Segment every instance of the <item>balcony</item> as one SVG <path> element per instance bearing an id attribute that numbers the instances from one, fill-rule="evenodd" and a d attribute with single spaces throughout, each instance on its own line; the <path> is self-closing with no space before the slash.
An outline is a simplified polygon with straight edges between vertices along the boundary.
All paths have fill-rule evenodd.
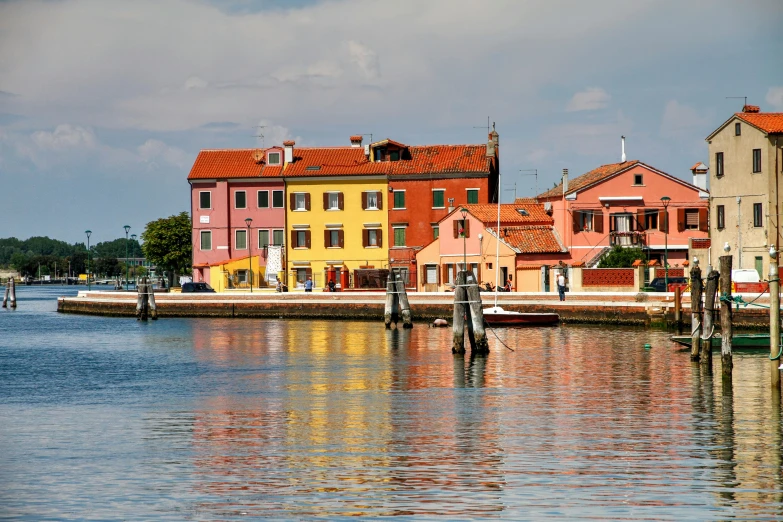
<path id="1" fill-rule="evenodd" d="M 624 232 L 614 231 L 609 234 L 610 245 L 643 247 L 646 243 L 646 233 L 639 231 L 632 231 Z"/>

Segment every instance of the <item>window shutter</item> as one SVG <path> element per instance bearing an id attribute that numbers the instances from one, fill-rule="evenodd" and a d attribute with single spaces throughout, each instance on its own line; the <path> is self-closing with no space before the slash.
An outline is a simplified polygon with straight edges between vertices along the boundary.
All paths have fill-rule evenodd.
<path id="1" fill-rule="evenodd" d="M 377 204 L 377 208 L 380 210 L 384 209 L 383 208 L 383 192 L 380 191 L 376 192 Z"/>
<path id="2" fill-rule="evenodd" d="M 309 249 L 310 247 L 311 249 L 311 233 L 308 229 L 306 232 L 305 230 L 305 247 Z"/>
<path id="3" fill-rule="evenodd" d="M 325 229 L 324 232 L 324 247 L 327 248 L 330 246 L 330 231 L 327 229 Z"/>
<path id="4" fill-rule="evenodd" d="M 426 277 L 427 273 L 427 269 L 426 265 L 421 265 L 421 270 L 420 281 L 422 289 L 423 290 L 425 284 L 427 284 L 427 280 Z"/>
<path id="5" fill-rule="evenodd" d="M 593 214 L 593 226 L 595 232 L 603 234 L 604 230 L 604 216 L 603 211 L 599 211 Z"/>
<path id="6" fill-rule="evenodd" d="M 677 211 L 677 228 L 679 232 L 681 232 L 685 230 L 685 209 L 683 208 L 678 208 Z"/>
<path id="7" fill-rule="evenodd" d="M 642 231 L 646 230 L 645 225 L 645 210 L 641 209 L 638 209 L 637 212 L 636 216 L 637 220 L 637 229 L 638 231 Z"/>
<path id="8" fill-rule="evenodd" d="M 660 210 L 659 212 L 658 219 L 659 231 L 666 233 L 668 233 L 668 210 Z"/>
<path id="9" fill-rule="evenodd" d="M 464 221 L 464 234 L 466 238 L 469 238 L 470 236 L 470 221 L 466 218 Z"/>
<path id="10" fill-rule="evenodd" d="M 460 225 L 459 220 L 454 219 L 456 220 L 453 220 L 453 236 L 455 239 L 459 237 L 459 231 Z"/>
<path id="11" fill-rule="evenodd" d="M 367 248 L 369 241 L 369 233 L 367 229 L 363 229 L 362 232 L 362 243 L 363 247 Z"/>
<path id="12" fill-rule="evenodd" d="M 575 210 L 572 214 L 573 221 L 572 223 L 572 227 L 573 233 L 577 233 L 581 231 L 581 214 L 583 213 L 576 211 Z"/>
<path id="13" fill-rule="evenodd" d="M 362 209 L 365 210 L 367 209 L 367 200 L 368 200 L 366 192 L 362 192 L 361 195 Z"/>
<path id="14" fill-rule="evenodd" d="M 290 205 L 290 210 L 294 210 L 295 208 L 295 194 L 293 193 L 291 193 L 289 197 Z"/>
<path id="15" fill-rule="evenodd" d="M 340 248 L 344 248 L 344 232 L 343 230 L 339 230 L 338 233 L 338 245 Z"/>
<path id="16" fill-rule="evenodd" d="M 310 193 L 305 193 L 305 210 L 309 211 L 310 209 L 311 211 Z"/>
<path id="17" fill-rule="evenodd" d="M 290 247 L 293 248 L 300 246 L 296 244 L 296 232 L 295 230 L 291 230 L 290 241 Z"/>
<path id="18" fill-rule="evenodd" d="M 382 243 L 383 243 L 382 238 L 382 231 L 383 230 L 379 229 L 377 230 L 376 231 L 377 245 L 378 247 L 382 247 L 383 246 Z"/>
<path id="19" fill-rule="evenodd" d="M 312 269 L 310 268 L 306 268 L 306 277 L 308 278 L 312 278 Z"/>
<path id="20" fill-rule="evenodd" d="M 477 266 L 477 283 L 480 284 L 482 280 L 482 263 L 478 263 Z"/>
<path id="21" fill-rule="evenodd" d="M 341 191 L 339 194 L 338 192 L 338 207 L 340 210 L 344 210 L 344 195 Z"/>
<path id="22" fill-rule="evenodd" d="M 448 282 L 449 265 L 445 263 L 441 265 L 441 271 L 440 278 L 437 284 L 441 284 L 441 282 L 445 283 L 447 280 Z"/>
<path id="23" fill-rule="evenodd" d="M 708 232 L 708 210 L 705 208 L 701 208 L 699 211 L 699 230 L 704 232 Z"/>
<path id="24" fill-rule="evenodd" d="M 327 193 L 323 193 L 323 209 L 326 210 L 329 208 L 329 194 Z"/>

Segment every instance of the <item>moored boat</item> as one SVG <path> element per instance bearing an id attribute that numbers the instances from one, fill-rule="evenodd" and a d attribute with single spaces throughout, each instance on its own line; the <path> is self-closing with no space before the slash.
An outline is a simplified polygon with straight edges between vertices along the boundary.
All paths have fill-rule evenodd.
<path id="1" fill-rule="evenodd" d="M 732 349 L 769 349 L 770 345 L 770 334 L 759 333 L 757 334 L 735 334 L 732 338 Z M 692 339 L 690 336 L 672 336 L 671 340 L 684 346 L 691 347 Z M 718 334 L 711 337 L 711 344 L 713 349 L 720 349 L 721 345 L 722 339 Z M 783 335 L 780 340 L 783 342 Z"/>
<path id="2" fill-rule="evenodd" d="M 556 313 L 528 313 L 509 311 L 504 310 L 502 307 L 496 306 L 482 310 L 484 319 L 489 326 L 527 326 L 550 325 L 559 323 L 559 315 Z"/>

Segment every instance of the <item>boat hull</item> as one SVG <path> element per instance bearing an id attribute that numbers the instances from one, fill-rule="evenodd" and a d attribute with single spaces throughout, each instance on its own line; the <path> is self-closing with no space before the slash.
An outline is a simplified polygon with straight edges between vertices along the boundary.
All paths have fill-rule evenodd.
<path id="1" fill-rule="evenodd" d="M 484 313 L 484 319 L 487 324 L 491 326 L 528 326 L 551 325 L 558 324 L 560 319 L 558 314 L 554 313 Z"/>
<path id="2" fill-rule="evenodd" d="M 770 338 L 769 334 L 738 334 L 733 336 L 732 341 L 732 349 L 769 349 L 770 345 Z M 690 336 L 674 336 L 670 339 L 679 344 L 689 347 L 691 346 L 692 340 Z M 711 344 L 713 349 L 720 349 L 721 345 L 722 339 L 719 335 L 714 335 L 711 339 Z M 783 337 L 780 339 L 783 341 Z"/>

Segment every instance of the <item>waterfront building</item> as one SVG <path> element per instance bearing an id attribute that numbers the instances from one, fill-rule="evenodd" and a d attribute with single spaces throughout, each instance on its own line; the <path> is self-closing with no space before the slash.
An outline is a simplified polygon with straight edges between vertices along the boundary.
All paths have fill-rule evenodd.
<path id="1" fill-rule="evenodd" d="M 725 254 L 723 248 L 727 242 L 731 248 L 734 268 L 755 268 L 762 279 L 768 276 L 769 245 L 774 245 L 779 251 L 781 242 L 779 218 L 782 211 L 779 176 L 783 168 L 781 153 L 783 145 L 783 113 L 761 112 L 759 106 L 745 105 L 742 112 L 735 113 L 707 137 L 711 165 L 710 174 L 711 209 L 714 218 L 710 223 L 711 245 L 711 255 L 713 259 Z"/>
<path id="2" fill-rule="evenodd" d="M 498 204 L 463 205 L 455 209 L 437 223 L 442 233 L 417 253 L 416 258 L 419 274 L 418 291 L 443 291 L 453 286 L 457 272 L 464 269 L 465 262 L 480 284 L 489 283 L 494 286 L 497 279 L 501 286 L 510 278 L 513 291 L 545 292 L 550 266 L 571 260 L 570 256 L 554 226 L 554 221 L 543 204 L 529 203 L 500 204 L 500 227 L 498 228 Z"/>
<path id="3" fill-rule="evenodd" d="M 193 281 L 205 281 L 218 290 L 275 285 L 277 278 L 277 269 L 267 273 L 266 266 L 272 252 L 279 262 L 284 241 L 285 223 L 285 189 L 282 177 L 283 151 L 279 148 L 262 149 L 201 150 L 187 178 L 191 189 L 191 212 L 193 227 Z"/>
<path id="4" fill-rule="evenodd" d="M 692 184 L 637 160 L 626 161 L 623 153 L 623 162 L 603 165 L 571 180 L 566 169 L 559 185 L 541 194 L 536 198 L 551 212 L 558 232 L 575 263 L 584 263 L 589 267 L 596 266 L 602 257 L 616 245 L 642 248 L 649 260 L 657 259 L 662 264 L 667 250 L 670 265 L 682 265 L 689 257 L 689 248 L 693 240 L 708 238 L 709 195 L 706 185 L 706 174 L 694 172 Z"/>

